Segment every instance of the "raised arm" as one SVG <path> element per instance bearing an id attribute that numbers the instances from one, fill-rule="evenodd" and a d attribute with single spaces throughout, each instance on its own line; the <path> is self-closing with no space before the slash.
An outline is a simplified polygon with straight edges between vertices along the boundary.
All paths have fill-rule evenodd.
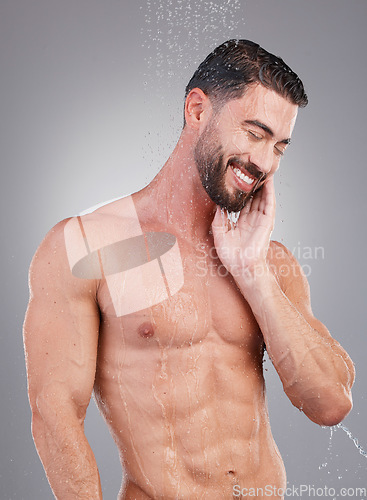
<path id="1" fill-rule="evenodd" d="M 268 353 L 281 379 L 285 392 L 293 404 L 302 411 L 313 421 L 321 425 L 334 425 L 342 421 L 352 408 L 351 388 L 354 381 L 354 366 L 348 355 L 338 342 L 331 336 L 328 329 L 312 314 L 309 285 L 301 267 L 292 254 L 281 244 L 272 242 L 270 266 L 274 266 L 274 272 L 258 277 L 250 295 L 253 311 L 262 330 Z M 278 273 L 278 280 L 274 277 Z"/>
<path id="2" fill-rule="evenodd" d="M 354 365 L 347 354 L 337 341 L 333 339 L 324 325 L 313 316 L 311 309 L 308 283 L 298 263 L 283 247 L 278 246 L 281 255 L 273 255 L 279 252 L 269 251 L 270 237 L 274 222 L 275 208 L 274 181 L 270 179 L 242 212 L 236 228 L 231 230 L 222 222 L 219 210 L 213 222 L 213 231 L 216 249 L 221 260 L 234 277 L 240 290 L 250 306 L 262 332 L 268 353 L 279 375 L 286 393 L 292 403 L 300 409 L 313 421 L 321 425 L 336 425 L 348 414 L 352 406 L 351 388 L 354 380 Z M 287 279 L 282 278 L 282 268 L 287 272 Z"/>
<path id="3" fill-rule="evenodd" d="M 99 312 L 96 301 L 97 281 L 74 278 L 70 270 L 64 240 L 65 221 L 57 225 L 46 237 L 33 258 L 30 270 L 30 299 L 24 326 L 24 340 L 27 366 L 29 399 L 32 412 L 32 432 L 36 447 L 55 497 L 59 499 L 102 499 L 99 475 L 95 459 L 84 433 L 84 421 L 94 384 L 99 326 Z"/>

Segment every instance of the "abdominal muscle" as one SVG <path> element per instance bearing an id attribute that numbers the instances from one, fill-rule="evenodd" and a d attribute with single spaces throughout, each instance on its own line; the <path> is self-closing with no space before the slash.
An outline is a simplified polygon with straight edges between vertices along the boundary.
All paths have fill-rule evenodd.
<path id="1" fill-rule="evenodd" d="M 156 342 L 148 343 L 144 348 L 138 343 L 123 341 L 119 335 L 111 335 L 110 329 L 107 335 L 101 334 L 95 388 L 95 395 L 100 409 L 104 415 L 120 451 L 121 460 L 127 474 L 127 482 L 120 492 L 120 499 L 145 499 L 150 498 L 173 499 L 214 499 L 238 498 L 238 488 L 285 488 L 285 473 L 283 463 L 271 434 L 266 404 L 261 355 L 249 352 L 242 347 L 224 342 L 213 332 L 195 344 L 163 346 Z M 263 498 L 282 498 L 267 495 Z"/>

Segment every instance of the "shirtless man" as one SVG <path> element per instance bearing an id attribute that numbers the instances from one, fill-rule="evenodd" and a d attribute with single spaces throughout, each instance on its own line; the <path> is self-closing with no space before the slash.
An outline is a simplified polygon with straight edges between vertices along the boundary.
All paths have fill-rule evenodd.
<path id="1" fill-rule="evenodd" d="M 33 260 L 30 272 L 31 296 L 24 331 L 34 441 L 55 496 L 60 499 L 102 499 L 98 468 L 82 427 L 92 390 L 118 447 L 127 478 L 120 491 L 119 499 L 228 499 L 257 488 L 257 498 L 282 498 L 281 489 L 286 487 L 285 469 L 270 430 L 262 366 L 265 347 L 293 404 L 319 425 L 335 425 L 351 410 L 354 369 L 349 356 L 312 314 L 307 281 L 298 263 L 286 248 L 270 240 L 275 214 L 273 176 L 290 141 L 298 109 L 308 103 L 301 81 L 285 63 L 250 41 L 230 41 L 220 46 L 201 64 L 188 85 L 185 103 L 185 124 L 175 150 L 153 181 L 139 192 L 106 205 L 85 216 L 68 219 L 56 225 L 44 239 Z M 229 226 L 226 213 L 242 211 L 236 225 Z"/>

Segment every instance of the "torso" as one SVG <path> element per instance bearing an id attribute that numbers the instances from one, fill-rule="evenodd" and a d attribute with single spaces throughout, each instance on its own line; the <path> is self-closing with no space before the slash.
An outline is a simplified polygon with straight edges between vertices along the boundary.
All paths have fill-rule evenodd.
<path id="1" fill-rule="evenodd" d="M 166 275 L 163 280 L 168 294 L 163 300 L 149 299 L 152 304 L 137 311 L 133 306 L 117 313 L 110 303 L 125 299 L 134 302 L 130 295 L 145 292 L 137 289 L 142 282 L 140 275 L 132 289 L 125 289 L 117 279 L 113 286 L 101 278 L 97 298 L 101 313 L 101 323 L 95 389 L 98 406 L 104 415 L 116 442 L 128 477 L 127 489 L 121 492 L 121 498 L 204 499 L 235 498 L 234 491 L 245 488 L 263 488 L 267 485 L 277 489 L 286 487 L 284 466 L 271 434 L 267 410 L 262 365 L 264 345 L 262 335 L 251 311 L 232 278 L 217 258 L 212 240 L 188 242 L 180 234 L 174 234 L 179 251 L 172 260 L 163 262 Z M 87 238 L 102 225 L 104 234 L 114 232 L 116 227 L 128 227 L 128 234 L 134 222 L 116 214 L 126 213 L 121 199 L 112 211 L 98 213 L 82 218 Z M 152 226 L 139 219 L 141 233 L 170 232 L 170 228 Z M 114 240 L 121 240 L 118 228 Z M 147 289 L 154 289 L 154 284 L 147 284 Z M 143 282 L 150 278 L 143 274 Z"/>

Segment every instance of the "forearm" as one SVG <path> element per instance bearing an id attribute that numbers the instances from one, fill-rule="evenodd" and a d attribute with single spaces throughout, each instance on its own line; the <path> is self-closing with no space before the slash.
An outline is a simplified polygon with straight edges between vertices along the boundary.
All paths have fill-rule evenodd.
<path id="1" fill-rule="evenodd" d="M 56 498 L 61 500 L 102 499 L 102 494 L 98 470 L 94 455 L 85 436 L 82 424 L 75 418 L 61 418 L 57 420 L 53 419 L 42 418 L 39 412 L 33 412 L 32 423 L 32 434 L 50 485 Z"/>
<path id="2" fill-rule="evenodd" d="M 251 278 L 237 279 L 238 284 L 253 312 L 262 332 L 268 353 L 281 379 L 285 391 L 292 402 L 301 409 L 314 421 L 327 424 L 333 420 L 338 420 L 340 415 L 349 411 L 351 404 L 350 390 L 354 377 L 353 366 L 348 356 L 338 343 L 328 335 L 323 335 L 310 325 L 282 291 L 274 275 L 268 270 L 262 270 Z M 329 414 L 332 408 L 333 415 Z"/>

